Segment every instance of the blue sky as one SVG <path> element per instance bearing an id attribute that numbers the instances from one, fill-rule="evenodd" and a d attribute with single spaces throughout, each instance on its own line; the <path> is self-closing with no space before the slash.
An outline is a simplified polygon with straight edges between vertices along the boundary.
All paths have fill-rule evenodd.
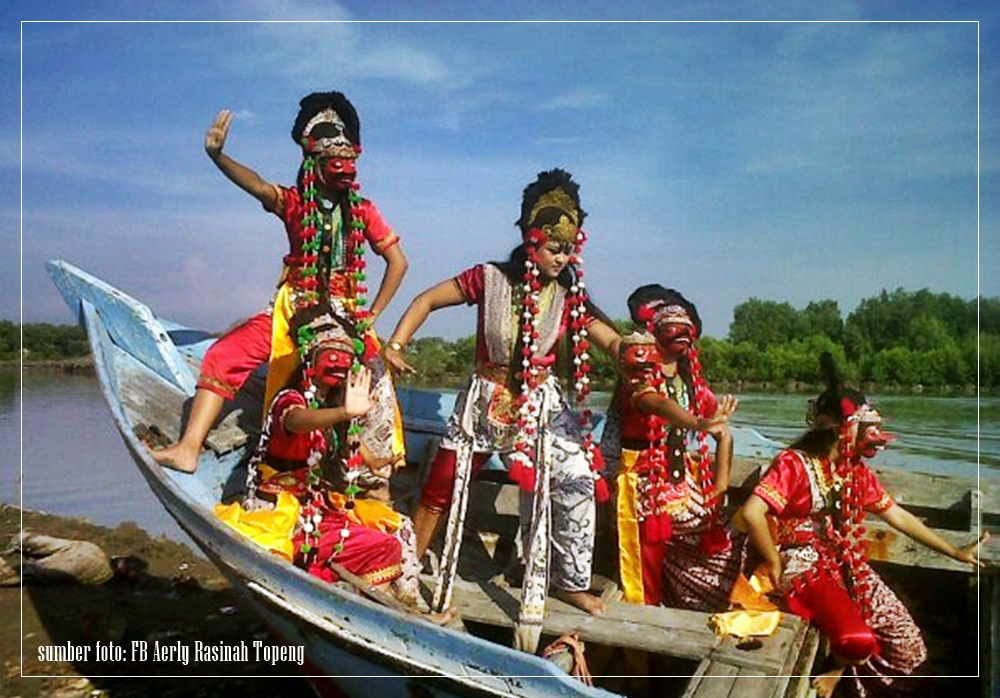
<path id="1" fill-rule="evenodd" d="M 416 292 L 479 261 L 504 258 L 514 245 L 521 189 L 542 169 L 564 166 L 579 180 L 590 238 L 584 265 L 594 298 L 613 317 L 625 317 L 625 298 L 635 286 L 653 281 L 676 287 L 697 303 L 709 335 L 725 336 L 734 306 L 753 296 L 803 307 L 811 300 L 835 299 L 844 315 L 885 287 L 998 297 L 998 132 L 997 11 L 987 3 L 943 2 L 921 11 L 904 2 L 839 2 L 804 10 L 799 2 L 707 3 L 664 3 L 510 2 L 486 11 L 471 3 L 286 2 L 204 3 L 10 3 L 0 8 L 0 89 L 5 103 L 22 105 L 0 117 L 1 318 L 70 323 L 71 318 L 41 267 L 46 259 L 63 258 L 142 299 L 163 317 L 215 331 L 267 305 L 286 244 L 280 224 L 220 174 L 202 151 L 203 133 L 220 107 L 236 113 L 226 152 L 275 182 L 292 183 L 300 156 L 288 134 L 300 97 L 313 90 L 341 89 L 361 112 L 364 153 L 359 164 L 362 189 L 400 234 L 412 269 L 377 329 L 385 336 Z M 472 312 L 455 308 L 432 315 L 421 334 L 453 338 L 473 332 Z M 708 22 L 368 22 L 363 20 L 564 20 L 715 20 Z M 144 20 L 75 23 L 54 20 Z"/>

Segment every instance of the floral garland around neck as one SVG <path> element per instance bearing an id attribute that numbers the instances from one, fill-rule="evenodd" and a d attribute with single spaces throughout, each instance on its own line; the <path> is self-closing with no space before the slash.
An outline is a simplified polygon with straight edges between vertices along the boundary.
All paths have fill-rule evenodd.
<path id="1" fill-rule="evenodd" d="M 546 236 L 541 230 L 532 229 L 525 238 L 526 257 L 522 288 L 523 299 L 520 311 L 519 334 L 521 350 L 520 369 L 515 376 L 521 381 L 517 404 L 519 414 L 517 439 L 515 445 L 517 457 L 511 464 L 508 476 L 524 490 L 534 492 L 536 484 L 535 449 L 542 409 L 543 392 L 538 389 L 549 374 L 550 359 L 539 355 L 541 348 L 537 343 L 540 336 L 542 282 L 538 262 L 538 248 L 546 242 Z M 582 249 L 587 236 L 582 229 L 578 229 L 569 263 L 576 269 L 575 279 L 566 298 L 572 342 L 574 391 L 576 405 L 583 437 L 582 448 L 590 466 L 598 501 L 606 501 L 609 496 L 607 485 L 601 474 L 603 463 L 593 441 L 592 428 L 593 413 L 589 406 L 591 368 L 585 303 L 587 298 L 582 266 Z"/>
<path id="2" fill-rule="evenodd" d="M 319 264 L 324 213 L 319 206 L 316 185 L 316 158 L 308 153 L 303 160 L 302 192 L 304 208 L 300 229 L 303 257 L 299 283 L 293 294 L 293 303 L 296 312 L 317 306 L 328 297 L 329 279 L 319 279 L 320 269 Z M 365 342 L 361 339 L 372 325 L 371 312 L 367 307 L 366 240 L 366 225 L 362 217 L 360 185 L 352 181 L 347 197 L 351 210 L 351 229 L 347 231 L 344 257 L 351 295 L 345 302 L 357 335 L 353 340 L 355 355 L 351 370 L 355 375 L 361 368 L 361 359 L 366 353 Z M 321 488 L 323 456 L 327 452 L 325 439 L 320 443 L 314 439 L 308 462 L 309 499 L 302 509 L 304 542 L 300 550 L 307 556 L 315 551 L 316 536 L 324 503 L 324 495 Z M 357 483 L 363 461 L 360 438 L 362 427 L 352 418 L 347 429 L 345 468 L 345 507 L 352 510 L 356 496 L 361 490 Z M 307 357 L 316 340 L 316 329 L 306 325 L 298 329 L 295 339 L 303 374 L 303 393 L 311 409 L 318 409 L 314 368 L 308 364 Z M 334 556 L 341 551 L 349 533 L 345 522 L 340 541 L 334 547 Z M 310 146 L 310 138 L 303 138 L 303 147 Z M 355 146 L 356 152 L 360 154 L 360 146 Z"/>
<path id="3" fill-rule="evenodd" d="M 828 490 L 823 494 L 830 512 L 823 524 L 822 539 L 826 541 L 829 554 L 820 556 L 816 568 L 806 571 L 803 575 L 792 580 L 793 591 L 801 594 L 807 583 L 822 573 L 842 579 L 849 594 L 858 605 L 865 621 L 870 622 L 872 616 L 871 597 L 873 589 L 871 569 L 866 565 L 868 544 L 865 538 L 866 528 L 863 524 L 865 514 L 862 496 L 858 486 L 857 474 L 862 465 L 855 452 L 850 433 L 850 422 L 845 420 L 840 429 L 837 461 L 832 464 L 831 483 Z M 818 484 L 823 477 L 820 471 L 815 477 Z M 816 468 L 823 468 L 823 462 L 816 462 Z"/>

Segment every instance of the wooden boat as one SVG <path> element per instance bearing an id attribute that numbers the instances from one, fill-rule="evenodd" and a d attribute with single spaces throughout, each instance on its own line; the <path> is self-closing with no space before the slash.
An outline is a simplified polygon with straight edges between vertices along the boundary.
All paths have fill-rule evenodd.
<path id="1" fill-rule="evenodd" d="M 260 413 L 260 380 L 249 382 L 209 437 L 196 474 L 186 475 L 163 469 L 153 461 L 138 433 L 154 428 L 169 442 L 178 438 L 202 356 L 213 340 L 208 334 L 161 319 L 136 299 L 65 262 L 53 261 L 46 267 L 68 305 L 87 331 L 98 378 L 116 426 L 144 479 L 169 513 L 285 643 L 304 646 L 310 679 L 323 688 L 325 677 L 333 677 L 334 692 L 353 696 L 369 694 L 375 685 L 382 696 L 518 696 L 708 695 L 805 696 L 811 667 L 820 640 L 814 631 L 794 616 L 784 616 L 777 632 L 752 649 L 738 647 L 735 638 L 717 638 L 704 613 L 616 603 L 599 619 L 551 598 L 547 609 L 543 642 L 571 632 L 583 638 L 598 684 L 592 687 L 569 676 L 557 662 L 510 649 L 511 629 L 517 618 L 519 590 L 503 583 L 501 574 L 517 527 L 515 497 L 499 480 L 478 482 L 473 498 L 478 528 L 467 535 L 454 601 L 465 622 L 442 628 L 419 616 L 376 602 L 345 582 L 327 584 L 256 546 L 213 516 L 212 509 L 233 483 L 242 481 L 240 470 L 253 444 Z M 408 430 L 408 450 L 417 462 L 426 458 L 455 396 L 437 391 L 399 391 Z M 749 430 L 737 439 L 738 452 L 744 453 L 742 482 L 775 445 Z M 627 676 L 621 658 L 637 651 L 651 658 L 660 677 Z M 419 467 L 411 468 L 409 490 L 404 477 L 400 502 L 413 495 L 420 476 Z"/>

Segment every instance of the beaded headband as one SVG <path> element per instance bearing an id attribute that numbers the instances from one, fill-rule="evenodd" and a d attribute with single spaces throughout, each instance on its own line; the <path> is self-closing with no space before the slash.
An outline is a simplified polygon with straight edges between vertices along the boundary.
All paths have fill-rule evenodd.
<path id="1" fill-rule="evenodd" d="M 851 415 L 846 419 L 850 423 L 856 422 L 859 423 L 878 424 L 882 422 L 882 418 L 879 412 L 866 403 L 862 405 Z"/>
<path id="2" fill-rule="evenodd" d="M 318 113 L 307 122 L 302 134 L 301 141 L 303 149 L 306 154 L 312 154 L 353 159 L 358 157 L 361 148 L 355 146 L 346 134 L 346 127 L 339 115 L 333 108 L 326 108 Z M 332 124 L 337 135 L 320 135 L 317 139 L 312 136 L 313 131 L 323 124 Z M 330 129 L 322 129 L 326 132 Z"/>
<path id="3" fill-rule="evenodd" d="M 683 324 L 694 326 L 689 313 L 683 306 L 675 304 L 668 305 L 664 300 L 654 300 L 640 307 L 637 314 L 646 323 L 647 329 L 651 330 L 658 325 L 670 323 L 675 324 Z"/>

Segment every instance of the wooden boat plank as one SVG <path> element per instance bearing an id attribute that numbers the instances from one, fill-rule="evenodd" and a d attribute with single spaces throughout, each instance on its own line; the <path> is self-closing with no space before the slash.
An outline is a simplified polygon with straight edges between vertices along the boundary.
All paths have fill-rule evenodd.
<path id="1" fill-rule="evenodd" d="M 970 566 L 947 557 L 914 541 L 882 521 L 868 517 L 864 523 L 867 529 L 866 538 L 869 542 L 869 558 L 874 561 L 887 562 L 904 566 L 948 570 L 967 573 L 973 570 Z M 955 531 L 936 528 L 936 532 L 957 547 L 965 546 L 975 540 L 974 534 L 967 531 Z M 1000 560 L 997 555 L 997 546 L 991 541 L 990 545 L 984 546 L 981 552 L 982 558 L 994 564 Z"/>
<path id="2" fill-rule="evenodd" d="M 883 470 L 876 468 L 876 472 L 880 480 L 896 501 L 905 506 L 911 506 L 931 509 L 968 511 L 970 504 L 970 492 L 977 489 L 982 492 L 982 501 L 980 505 L 984 513 L 1000 514 L 1000 489 L 994 481 L 956 476 L 894 470 Z"/>
<path id="3" fill-rule="evenodd" d="M 747 668 L 741 668 L 731 690 L 732 698 L 779 698 L 783 696 L 789 681 L 789 676 L 772 677 L 768 674 Z"/>
<path id="4" fill-rule="evenodd" d="M 704 659 L 700 664 L 682 698 L 728 698 L 733 695 L 732 690 L 739 674 L 739 668 L 725 663 L 717 662 L 711 659 Z"/>
<path id="5" fill-rule="evenodd" d="M 773 636 L 764 639 L 762 648 L 750 651 L 738 649 L 734 638 L 719 639 L 708 625 L 709 613 L 623 603 L 613 603 L 601 617 L 591 616 L 557 599 L 549 599 L 544 624 L 544 633 L 555 636 L 575 632 L 585 641 L 609 646 L 633 648 L 685 659 L 700 659 L 711 656 L 721 662 L 777 676 L 788 662 L 787 654 L 799 646 L 794 643 L 800 634 L 801 620 L 787 615 Z M 505 628 L 513 627 L 519 607 L 519 591 L 489 582 L 473 583 L 459 578 L 456 586 L 453 602 L 465 620 Z M 433 584 L 433 578 L 428 575 L 424 580 Z"/>
<path id="6" fill-rule="evenodd" d="M 178 440 L 181 434 L 181 417 L 187 397 L 177 391 L 175 386 L 146 371 L 132 370 L 124 384 L 127 388 L 122 391 L 122 403 L 137 422 L 149 426 L 154 425 L 171 442 Z M 224 417 L 210 432 L 204 444 L 220 455 L 230 452 L 248 442 L 248 434 L 237 425 L 240 414 L 238 410 L 227 412 Z"/>

